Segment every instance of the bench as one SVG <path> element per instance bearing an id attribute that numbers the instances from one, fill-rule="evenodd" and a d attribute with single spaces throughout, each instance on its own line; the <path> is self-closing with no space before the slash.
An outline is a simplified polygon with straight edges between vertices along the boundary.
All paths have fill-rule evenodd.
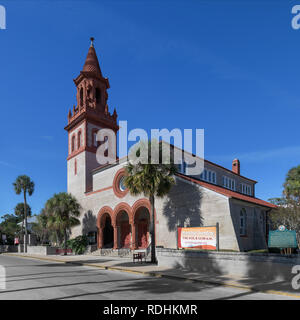
<path id="1" fill-rule="evenodd" d="M 71 253 L 72 253 L 72 249 L 56 249 L 56 254 L 61 254 L 68 253 L 66 254 Z"/>
<path id="2" fill-rule="evenodd" d="M 146 263 L 146 257 L 145 252 L 139 252 L 137 253 L 133 253 L 133 262 L 134 264 L 136 259 L 137 260 L 139 261 L 140 259 L 141 264 L 143 259 L 144 259 Z"/>

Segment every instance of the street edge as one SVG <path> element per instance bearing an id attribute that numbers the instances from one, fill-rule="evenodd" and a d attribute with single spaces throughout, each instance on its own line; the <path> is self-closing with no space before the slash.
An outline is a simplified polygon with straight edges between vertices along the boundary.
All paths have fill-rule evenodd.
<path id="1" fill-rule="evenodd" d="M 229 283 L 218 281 L 198 279 L 193 279 L 171 275 L 169 275 L 157 272 L 152 272 L 131 270 L 122 268 L 91 264 L 82 262 L 75 262 L 57 259 L 58 258 L 48 258 L 24 255 L 12 253 L 0 253 L 7 256 L 12 256 L 30 259 L 33 259 L 56 262 L 75 265 L 86 266 L 100 269 L 105 270 L 118 271 L 136 274 L 141 274 L 154 277 L 161 278 L 166 278 L 175 280 L 179 280 L 189 282 L 195 282 L 204 283 L 223 286 L 226 287 L 236 288 L 259 293 L 274 294 L 279 295 L 288 296 L 300 299 L 300 295 L 295 294 L 287 292 L 272 290 L 261 290 L 254 287 L 239 285 L 233 283 Z"/>

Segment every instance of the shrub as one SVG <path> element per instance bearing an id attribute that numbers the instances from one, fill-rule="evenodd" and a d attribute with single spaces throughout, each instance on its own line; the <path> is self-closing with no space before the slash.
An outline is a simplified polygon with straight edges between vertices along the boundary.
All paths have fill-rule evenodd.
<path id="1" fill-rule="evenodd" d="M 84 253 L 86 249 L 88 244 L 88 240 L 87 236 L 83 235 L 84 236 L 78 236 L 75 238 L 67 241 L 67 243 L 68 247 L 72 249 L 73 252 L 75 252 L 75 254 L 82 254 Z"/>

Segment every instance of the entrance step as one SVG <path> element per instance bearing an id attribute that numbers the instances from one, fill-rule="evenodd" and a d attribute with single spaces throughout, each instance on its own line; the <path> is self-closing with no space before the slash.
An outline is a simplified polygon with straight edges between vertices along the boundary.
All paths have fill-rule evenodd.
<path id="1" fill-rule="evenodd" d="M 92 255 L 98 256 L 117 257 L 131 258 L 133 257 L 133 253 L 141 252 L 145 252 L 147 257 L 147 251 L 146 249 L 132 250 L 123 248 L 121 249 L 110 249 L 107 248 L 103 249 L 98 249 L 90 253 Z"/>

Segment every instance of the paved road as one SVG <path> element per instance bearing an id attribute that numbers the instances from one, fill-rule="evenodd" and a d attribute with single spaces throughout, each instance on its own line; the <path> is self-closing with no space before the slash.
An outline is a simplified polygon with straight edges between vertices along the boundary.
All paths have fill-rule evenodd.
<path id="1" fill-rule="evenodd" d="M 186 299 L 190 300 L 199 299 L 256 299 L 260 300 L 271 299 L 292 299 L 289 297 L 278 295 L 258 293 L 227 287 L 210 285 L 201 283 L 194 283 L 177 280 L 151 277 L 123 272 L 104 270 L 91 267 L 78 266 L 18 257 L 0 255 L 0 265 L 4 266 L 6 271 L 6 290 L 0 290 L 0 300 L 7 299 L 36 299 L 40 300 L 49 299 L 65 299 L 118 300 L 134 300 L 145 299 L 158 300 L 162 299 L 171 300 Z"/>

